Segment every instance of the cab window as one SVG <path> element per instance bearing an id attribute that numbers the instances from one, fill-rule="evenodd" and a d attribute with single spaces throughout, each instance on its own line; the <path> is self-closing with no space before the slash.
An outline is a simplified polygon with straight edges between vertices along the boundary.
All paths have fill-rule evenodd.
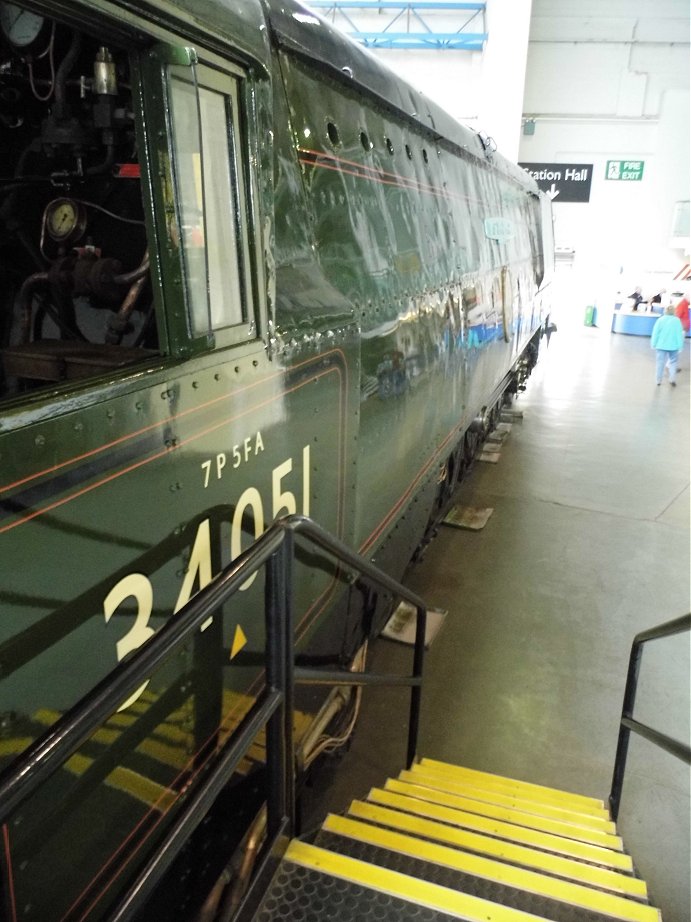
<path id="1" fill-rule="evenodd" d="M 177 231 L 184 276 L 184 286 L 190 333 L 194 339 L 213 332 L 216 345 L 252 338 L 255 330 L 249 281 L 246 203 L 243 175 L 238 162 L 239 114 L 237 82 L 229 76 L 201 67 L 179 67 L 171 65 L 168 70 L 171 145 L 177 210 Z"/>
<path id="2" fill-rule="evenodd" d="M 0 33 L 0 149 L 3 165 L 0 180 L 0 398 L 13 399 L 64 383 L 123 373 L 139 363 L 157 363 L 167 348 L 157 304 L 156 281 L 149 269 L 157 254 L 147 231 L 146 166 L 142 158 L 140 108 L 132 50 L 110 34 L 106 24 L 81 32 L 64 22 L 9 4 L 3 4 L 11 14 Z"/>

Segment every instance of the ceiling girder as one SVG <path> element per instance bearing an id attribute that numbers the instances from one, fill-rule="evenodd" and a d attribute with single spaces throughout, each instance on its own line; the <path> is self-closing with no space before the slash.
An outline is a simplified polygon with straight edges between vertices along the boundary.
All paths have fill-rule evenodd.
<path id="1" fill-rule="evenodd" d="M 400 0 L 308 0 L 309 5 L 345 31 L 355 40 L 368 47 L 395 49 L 428 49 L 477 51 L 483 49 L 488 37 L 484 23 L 486 1 L 464 2 L 457 0 L 420 0 L 416 2 L 404 2 Z M 371 15 L 359 26 L 355 21 L 358 13 L 378 13 L 381 18 L 381 28 L 373 31 Z M 449 16 L 444 14 L 452 14 L 453 19 L 458 21 L 458 28 L 454 31 L 449 31 Z M 439 13 L 443 16 L 444 30 L 440 29 Z M 482 31 L 469 31 L 469 27 L 477 28 L 479 23 Z M 432 19 L 425 18 L 431 12 Z"/>

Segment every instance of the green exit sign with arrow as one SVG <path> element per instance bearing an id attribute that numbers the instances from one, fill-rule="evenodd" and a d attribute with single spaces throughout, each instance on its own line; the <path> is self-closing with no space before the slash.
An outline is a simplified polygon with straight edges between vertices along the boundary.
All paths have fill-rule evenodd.
<path id="1" fill-rule="evenodd" d="M 641 181 L 644 169 L 644 161 L 638 160 L 608 160 L 606 166 L 606 174 L 605 178 L 608 180 L 631 181 Z"/>

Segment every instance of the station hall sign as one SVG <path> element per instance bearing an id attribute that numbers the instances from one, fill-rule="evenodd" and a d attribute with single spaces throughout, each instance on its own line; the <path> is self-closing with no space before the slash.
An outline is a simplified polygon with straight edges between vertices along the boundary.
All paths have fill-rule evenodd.
<path id="1" fill-rule="evenodd" d="M 540 189 L 545 192 L 553 201 L 562 202 L 589 202 L 593 170 L 593 164 L 541 163 L 532 163 L 522 162 L 518 165 L 535 179 Z"/>

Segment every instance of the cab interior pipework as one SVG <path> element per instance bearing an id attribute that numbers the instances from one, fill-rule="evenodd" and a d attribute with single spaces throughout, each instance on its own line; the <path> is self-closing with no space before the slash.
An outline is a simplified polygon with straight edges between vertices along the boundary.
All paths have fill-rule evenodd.
<path id="1" fill-rule="evenodd" d="M 0 179 L 0 270 L 2 281 L 0 315 L 1 395 L 21 394 L 42 383 L 92 372 L 136 357 L 136 350 L 157 351 L 157 337 L 152 304 L 128 51 L 26 9 L 5 3 L 0 10 L 0 109 L 2 172 Z M 70 355 L 91 357 L 81 371 Z M 109 358 L 107 347 L 120 346 L 118 359 Z"/>

